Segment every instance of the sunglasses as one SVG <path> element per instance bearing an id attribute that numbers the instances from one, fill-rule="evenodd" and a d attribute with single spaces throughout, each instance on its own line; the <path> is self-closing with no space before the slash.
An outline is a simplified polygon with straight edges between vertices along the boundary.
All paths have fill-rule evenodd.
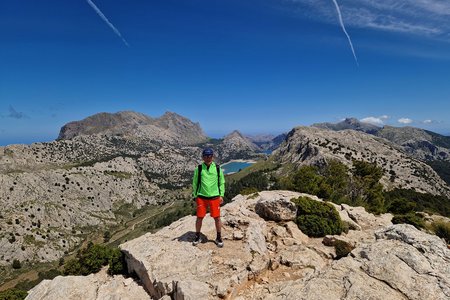
<path id="1" fill-rule="evenodd" d="M 214 156 L 212 155 L 205 155 L 203 157 L 207 158 L 211 158 Z"/>

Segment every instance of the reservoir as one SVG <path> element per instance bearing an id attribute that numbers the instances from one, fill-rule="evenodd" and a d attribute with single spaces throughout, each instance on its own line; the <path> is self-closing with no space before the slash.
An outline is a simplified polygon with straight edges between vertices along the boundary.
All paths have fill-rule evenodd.
<path id="1" fill-rule="evenodd" d="M 238 172 L 243 169 L 253 164 L 253 162 L 232 161 L 231 161 L 227 163 L 220 166 L 223 170 L 224 174 L 229 174 L 233 173 Z"/>

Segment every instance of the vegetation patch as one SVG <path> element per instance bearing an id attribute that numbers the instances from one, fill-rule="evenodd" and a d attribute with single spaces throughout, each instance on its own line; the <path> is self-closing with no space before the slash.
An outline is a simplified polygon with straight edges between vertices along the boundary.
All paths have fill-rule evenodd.
<path id="1" fill-rule="evenodd" d="M 79 250 L 75 258 L 66 262 L 64 266 L 64 275 L 87 275 L 98 272 L 104 266 L 109 265 L 108 273 L 111 275 L 120 274 L 125 274 L 127 269 L 124 255 L 119 248 L 115 248 L 103 245 L 89 243 L 86 249 Z"/>
<path id="2" fill-rule="evenodd" d="M 345 203 L 354 206 L 363 206 L 369 211 L 375 213 L 380 213 L 384 211 L 384 200 L 382 192 L 383 187 L 379 181 L 384 173 L 376 164 L 367 162 L 354 160 L 352 169 L 335 160 L 330 160 L 327 165 L 322 168 L 311 166 L 302 166 L 298 169 L 288 176 L 279 178 L 279 188 L 286 189 L 311 194 L 338 204 Z"/>
<path id="3" fill-rule="evenodd" d="M 195 215 L 196 211 L 193 206 L 193 202 L 188 200 L 189 201 L 184 201 L 174 207 L 169 208 L 168 210 L 161 214 L 157 215 L 148 222 L 148 230 L 157 229 L 169 225 L 175 221 L 185 216 L 191 215 Z"/>
<path id="4" fill-rule="evenodd" d="M 0 300 L 22 300 L 26 298 L 28 294 L 27 291 L 22 290 L 14 288 L 15 289 L 10 289 L 3 291 L 0 292 Z"/>
<path id="5" fill-rule="evenodd" d="M 307 197 L 300 197 L 292 200 L 297 207 L 297 215 L 296 222 L 300 230 L 311 237 L 322 237 L 326 235 L 338 235 L 342 233 L 343 229 L 342 221 L 340 218 L 339 214 L 333 205 L 329 203 L 320 202 Z"/>
<path id="6" fill-rule="evenodd" d="M 450 185 L 450 162 L 448 161 L 436 160 L 434 161 L 428 161 L 427 164 L 431 166 L 436 173 L 449 185 Z"/>
<path id="7" fill-rule="evenodd" d="M 40 271 L 38 274 L 38 278 L 34 280 L 27 280 L 19 282 L 14 288 L 23 291 L 27 291 L 31 289 L 40 283 L 41 281 L 46 280 L 51 280 L 58 276 L 62 275 L 60 271 L 56 269 L 53 268 L 46 271 Z"/>
<path id="8" fill-rule="evenodd" d="M 270 185 L 272 189 L 277 180 L 272 176 L 268 175 L 263 171 L 257 171 L 249 174 L 239 180 L 226 185 L 226 191 L 224 199 L 225 204 L 231 201 L 236 195 L 241 194 L 246 195 L 253 194 L 257 192 L 269 189 Z"/>
<path id="9" fill-rule="evenodd" d="M 440 214 L 447 217 L 450 217 L 450 199 L 443 196 L 439 196 L 425 193 L 419 193 L 413 190 L 400 189 L 396 189 L 391 191 L 382 193 L 385 199 L 385 203 L 387 207 L 387 211 L 395 213 L 400 213 L 404 214 L 410 212 L 418 211 L 422 211 L 436 213 Z"/>
<path id="10" fill-rule="evenodd" d="M 445 240 L 447 244 L 450 244 L 450 222 L 441 221 L 437 221 L 432 223 L 432 229 L 435 233 L 436 235 Z"/>
<path id="11" fill-rule="evenodd" d="M 414 226 L 418 229 L 424 228 L 425 227 L 425 223 L 423 219 L 420 215 L 413 213 L 409 213 L 405 214 L 395 215 L 391 222 L 394 224 L 402 224 L 400 223 L 410 224 Z"/>

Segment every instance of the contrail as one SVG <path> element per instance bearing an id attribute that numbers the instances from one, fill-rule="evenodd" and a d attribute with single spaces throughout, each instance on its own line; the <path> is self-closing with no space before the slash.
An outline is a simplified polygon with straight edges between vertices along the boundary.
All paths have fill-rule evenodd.
<path id="1" fill-rule="evenodd" d="M 121 34 L 115 27 L 100 10 L 91 0 L 86 0 L 87 2 L 95 11 L 108 26 L 115 32 L 117 36 L 119 36 L 127 47 L 129 47 L 129 45 L 125 39 L 123 38 Z"/>
<path id="2" fill-rule="evenodd" d="M 348 33 L 347 32 L 345 27 L 343 21 L 340 9 L 338 4 L 336 0 L 333 0 L 334 4 L 335 4 L 339 19 L 340 23 L 341 26 L 343 31 L 347 37 L 353 54 L 354 58 L 356 62 L 357 66 L 359 66 L 359 65 L 354 49 L 351 39 Z"/>

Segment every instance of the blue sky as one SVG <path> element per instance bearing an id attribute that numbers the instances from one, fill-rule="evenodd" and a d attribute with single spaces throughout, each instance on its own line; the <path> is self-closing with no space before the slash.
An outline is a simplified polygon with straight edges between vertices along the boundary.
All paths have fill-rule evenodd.
<path id="1" fill-rule="evenodd" d="M 171 110 L 199 123 L 208 135 L 218 137 L 237 129 L 248 134 L 285 132 L 298 125 L 309 125 L 316 122 L 337 122 L 346 117 L 352 117 L 378 124 L 419 127 L 450 135 L 450 2 L 446 0 L 338 0 L 343 23 L 353 45 L 359 66 L 356 62 L 340 22 L 333 0 L 163 0 L 91 0 L 58 1 L 54 0 L 0 1 L 0 145 L 54 140 L 65 123 L 97 113 L 133 110 L 155 117 Z"/>

